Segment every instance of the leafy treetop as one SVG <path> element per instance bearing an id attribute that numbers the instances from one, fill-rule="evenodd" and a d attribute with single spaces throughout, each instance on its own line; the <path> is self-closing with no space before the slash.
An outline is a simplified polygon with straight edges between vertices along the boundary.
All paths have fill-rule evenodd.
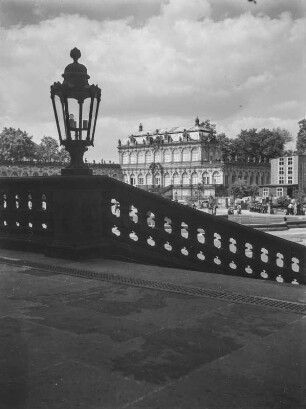
<path id="1" fill-rule="evenodd" d="M 27 159 L 34 159 L 36 154 L 36 144 L 32 140 L 32 136 L 29 136 L 26 131 L 22 131 L 18 128 L 17 130 L 11 127 L 6 129 L 6 126 L 0 134 L 0 158 L 3 160 L 14 160 L 19 161 Z"/>

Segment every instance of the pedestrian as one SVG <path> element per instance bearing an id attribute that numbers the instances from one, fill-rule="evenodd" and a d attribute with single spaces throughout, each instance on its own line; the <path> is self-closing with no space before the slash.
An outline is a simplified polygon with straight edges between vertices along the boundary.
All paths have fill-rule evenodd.
<path id="1" fill-rule="evenodd" d="M 241 213 L 241 206 L 242 205 L 238 204 L 237 209 L 237 214 L 240 215 Z"/>
<path id="2" fill-rule="evenodd" d="M 299 214 L 298 213 L 297 210 L 297 203 L 295 203 L 293 209 L 294 216 L 295 215 Z"/>
<path id="3" fill-rule="evenodd" d="M 216 204 L 213 206 L 214 214 L 215 216 L 217 211 L 218 206 Z"/>
<path id="4" fill-rule="evenodd" d="M 293 205 L 291 202 L 288 206 L 288 215 L 293 215 Z"/>
<path id="5" fill-rule="evenodd" d="M 297 203 L 297 215 L 301 215 L 301 204 L 299 203 Z"/>

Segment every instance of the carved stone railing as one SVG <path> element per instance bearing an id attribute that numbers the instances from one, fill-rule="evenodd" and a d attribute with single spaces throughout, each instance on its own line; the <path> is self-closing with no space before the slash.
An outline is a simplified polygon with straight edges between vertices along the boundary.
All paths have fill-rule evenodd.
<path id="1" fill-rule="evenodd" d="M 273 280 L 295 284 L 306 284 L 306 248 L 301 245 L 187 207 L 105 176 L 73 177 L 54 176 L 45 178 L 24 177 L 24 178 L 0 179 L 0 246 L 43 251 L 48 255 L 74 257 L 91 252 L 106 257 L 120 258 L 172 267 Z"/>

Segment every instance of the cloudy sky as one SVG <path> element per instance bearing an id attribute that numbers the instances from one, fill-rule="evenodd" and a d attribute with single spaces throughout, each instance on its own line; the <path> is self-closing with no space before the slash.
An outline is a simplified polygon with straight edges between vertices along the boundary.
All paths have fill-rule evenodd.
<path id="1" fill-rule="evenodd" d="M 65 66 L 71 62 L 69 55 L 71 48 L 78 47 L 82 53 L 81 63 L 87 66 L 91 83 L 99 84 L 102 89 L 102 100 L 97 127 L 95 149 L 91 148 L 87 155 L 88 159 L 103 159 L 117 161 L 117 141 L 136 131 L 141 121 L 145 129 L 178 126 L 192 126 L 197 115 L 202 120 L 209 119 L 217 124 L 217 132 L 224 132 L 230 137 L 235 137 L 240 129 L 285 127 L 296 137 L 299 120 L 305 117 L 306 107 L 306 64 L 305 51 L 306 29 L 306 0 L 257 0 L 256 4 L 243 0 L 11 0 L 0 0 L 0 129 L 10 126 L 27 130 L 37 143 L 43 135 L 57 137 L 49 91 L 52 83 L 60 80 Z"/>

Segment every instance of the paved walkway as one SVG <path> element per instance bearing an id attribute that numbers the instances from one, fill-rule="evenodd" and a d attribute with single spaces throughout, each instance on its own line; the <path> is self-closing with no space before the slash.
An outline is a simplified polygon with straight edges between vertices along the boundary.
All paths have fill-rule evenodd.
<path id="1" fill-rule="evenodd" d="M 121 408 L 150 409 L 301 409 L 306 407 L 306 319 L 304 315 L 260 306 L 187 295 L 65 275 L 39 268 L 24 267 L 21 260 L 90 271 L 117 274 L 121 276 L 246 295 L 271 298 L 306 304 L 306 287 L 263 281 L 98 259 L 79 263 L 54 259 L 35 254 L 1 250 L 0 283 L 0 409 L 76 409 L 117 409 Z M 18 260 L 18 265 L 9 265 L 9 259 Z"/>

